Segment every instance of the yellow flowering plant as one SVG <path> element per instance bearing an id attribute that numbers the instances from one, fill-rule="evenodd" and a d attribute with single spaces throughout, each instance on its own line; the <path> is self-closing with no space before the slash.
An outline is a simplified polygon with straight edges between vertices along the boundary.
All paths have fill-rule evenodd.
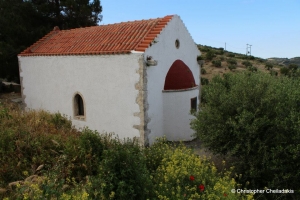
<path id="1" fill-rule="evenodd" d="M 231 176 L 233 168 L 229 170 L 219 173 L 213 163 L 210 162 L 208 158 L 198 156 L 194 154 L 193 150 L 186 147 L 182 144 L 176 147 L 169 145 L 166 143 L 155 146 L 162 149 L 161 155 L 163 157 L 160 164 L 157 168 L 156 172 L 153 176 L 155 198 L 168 200 L 189 199 L 210 199 L 214 200 L 219 199 L 252 199 L 252 195 L 240 196 L 231 192 L 231 189 L 236 188 L 236 182 Z"/>

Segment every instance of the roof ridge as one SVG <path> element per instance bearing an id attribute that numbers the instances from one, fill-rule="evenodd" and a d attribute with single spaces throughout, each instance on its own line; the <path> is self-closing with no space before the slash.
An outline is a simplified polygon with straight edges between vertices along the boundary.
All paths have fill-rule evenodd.
<path id="1" fill-rule="evenodd" d="M 152 42 L 162 30 L 173 17 L 175 15 L 169 15 L 162 18 L 157 18 L 160 19 L 160 20 L 156 22 L 154 26 L 150 29 L 149 30 L 148 32 L 140 43 L 136 45 L 137 46 L 133 49 L 136 51 L 145 51 L 145 49 L 147 49 Z M 154 31 L 154 29 L 158 27 L 159 25 L 157 24 L 164 22 L 165 24 Z"/>

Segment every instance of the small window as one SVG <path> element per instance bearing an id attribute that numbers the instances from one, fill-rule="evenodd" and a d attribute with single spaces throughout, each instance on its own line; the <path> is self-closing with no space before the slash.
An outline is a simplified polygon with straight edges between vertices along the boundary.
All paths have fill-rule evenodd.
<path id="1" fill-rule="evenodd" d="M 84 108 L 84 104 L 83 99 L 80 94 L 76 94 L 74 97 L 74 112 L 75 118 L 80 119 L 84 119 L 85 113 Z"/>
<path id="2" fill-rule="evenodd" d="M 193 112 L 197 111 L 197 97 L 193 97 L 195 98 L 191 98 L 191 112 Z"/>
<path id="3" fill-rule="evenodd" d="M 178 39 L 176 39 L 175 43 L 175 47 L 178 49 L 180 45 L 180 43 Z"/>

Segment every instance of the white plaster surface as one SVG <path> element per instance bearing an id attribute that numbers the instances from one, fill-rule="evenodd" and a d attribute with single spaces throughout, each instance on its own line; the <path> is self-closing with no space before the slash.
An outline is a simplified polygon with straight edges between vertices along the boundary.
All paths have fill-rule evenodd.
<path id="1" fill-rule="evenodd" d="M 93 130 L 97 130 L 101 133 L 104 132 L 115 132 L 120 138 L 129 137 L 139 137 L 139 131 L 132 126 L 140 124 L 140 119 L 133 114 L 140 111 L 136 99 L 139 91 L 135 89 L 135 85 L 139 80 L 139 75 L 137 71 L 139 67 L 138 60 L 141 54 L 125 54 L 127 55 L 67 56 L 48 56 L 26 57 L 19 57 L 20 71 L 20 77 L 23 77 L 23 93 L 27 107 L 31 109 L 43 109 L 52 112 L 59 112 L 66 115 L 71 118 L 74 125 L 78 128 L 86 126 Z M 86 112 L 86 118 L 84 121 L 74 119 L 73 106 L 73 96 L 77 91 L 83 96 Z"/>
<path id="2" fill-rule="evenodd" d="M 168 140 L 173 141 L 181 141 L 179 140 L 186 141 L 191 140 L 195 137 L 192 137 L 193 132 L 190 128 L 190 120 L 196 118 L 190 114 L 191 108 L 191 98 L 197 97 L 197 103 L 199 102 L 198 98 L 199 90 L 197 87 L 197 89 L 177 92 L 163 92 L 163 99 L 164 107 L 163 111 L 164 125 L 164 132 Z"/>
<path id="3" fill-rule="evenodd" d="M 185 106 L 190 106 L 190 95 L 193 94 L 196 98 L 195 91 L 185 92 L 179 94 L 173 93 L 164 95 L 162 92 L 164 85 L 166 75 L 173 62 L 178 59 L 182 60 L 192 71 L 196 84 L 200 86 L 200 68 L 196 59 L 200 52 L 181 19 L 175 15 L 161 33 L 155 40 L 157 42 L 145 51 L 144 57 L 150 56 L 158 62 L 157 66 L 153 66 L 147 67 L 147 86 L 148 98 L 147 100 L 149 105 L 148 116 L 150 120 L 147 126 L 151 131 L 149 137 L 150 144 L 154 142 L 156 137 L 160 137 L 165 135 L 169 138 L 181 138 L 185 139 L 187 134 L 193 132 L 190 128 L 189 120 L 192 116 L 189 115 L 190 110 L 185 108 L 176 112 L 176 123 L 180 122 L 182 128 L 178 129 L 172 128 L 176 126 L 175 121 L 173 125 L 171 121 L 165 125 L 164 122 L 166 121 L 165 117 L 169 117 L 170 113 L 164 113 L 164 106 L 168 107 L 168 103 L 166 99 L 179 98 L 180 105 L 184 104 L 182 101 L 185 97 L 179 95 L 186 95 L 186 102 Z M 180 47 L 178 49 L 174 46 L 177 38 L 180 43 Z M 174 137 L 172 137 L 170 131 L 172 130 Z M 175 101 L 170 103 L 175 104 Z M 178 107 L 179 105 L 174 105 Z"/>

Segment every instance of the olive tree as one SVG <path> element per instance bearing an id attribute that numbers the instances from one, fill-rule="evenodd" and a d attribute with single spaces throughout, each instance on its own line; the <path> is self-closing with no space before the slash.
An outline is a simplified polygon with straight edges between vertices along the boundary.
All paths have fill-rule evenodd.
<path id="1" fill-rule="evenodd" d="M 249 181 L 252 188 L 280 188 L 299 189 L 300 187 L 300 117 L 300 80 L 286 77 L 276 77 L 259 72 L 255 73 L 246 72 L 244 73 L 224 74 L 223 77 L 218 76 L 212 79 L 208 85 L 202 88 L 202 104 L 199 111 L 195 114 L 196 119 L 192 121 L 191 126 L 195 130 L 195 134 L 207 148 L 216 154 L 230 155 L 234 157 L 236 161 L 234 164 L 237 168 L 238 172 L 243 174 L 244 181 Z"/>

